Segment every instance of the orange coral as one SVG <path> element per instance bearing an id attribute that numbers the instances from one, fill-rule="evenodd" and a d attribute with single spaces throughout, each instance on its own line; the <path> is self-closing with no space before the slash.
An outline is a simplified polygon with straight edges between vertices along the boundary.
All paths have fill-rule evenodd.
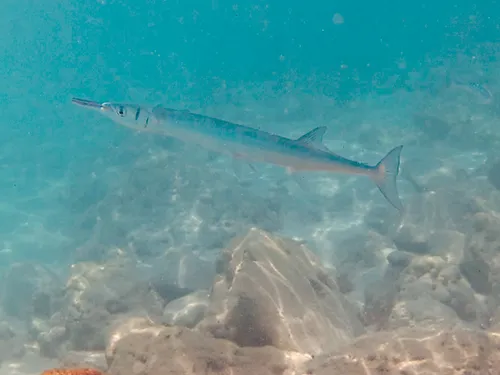
<path id="1" fill-rule="evenodd" d="M 50 369 L 43 372 L 42 373 L 41 375 L 105 375 L 105 374 L 98 370 L 90 368 L 53 368 L 55 369 Z"/>

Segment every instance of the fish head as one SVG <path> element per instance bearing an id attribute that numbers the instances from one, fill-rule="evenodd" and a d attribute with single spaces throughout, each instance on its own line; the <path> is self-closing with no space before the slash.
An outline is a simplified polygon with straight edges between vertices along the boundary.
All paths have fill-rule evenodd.
<path id="1" fill-rule="evenodd" d="M 116 122 L 122 125 L 136 129 L 147 127 L 151 117 L 152 109 L 136 104 L 132 104 L 113 102 L 97 102 L 83 99 L 73 98 L 72 101 L 73 103 L 98 112 Z"/>

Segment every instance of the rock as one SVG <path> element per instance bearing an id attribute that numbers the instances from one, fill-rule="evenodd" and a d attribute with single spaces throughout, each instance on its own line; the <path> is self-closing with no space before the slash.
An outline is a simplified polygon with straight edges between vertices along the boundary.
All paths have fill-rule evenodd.
<path id="1" fill-rule="evenodd" d="M 416 256 L 409 265 L 402 271 L 398 281 L 398 292 L 388 322 L 387 329 L 417 325 L 422 327 L 426 326 L 435 327 L 436 325 L 468 323 L 476 327 L 482 327 L 488 317 L 488 307 L 485 300 L 478 297 L 474 291 L 463 277 L 458 267 L 447 263 L 443 258 L 436 256 Z"/>
<path id="2" fill-rule="evenodd" d="M 116 347 L 119 341 L 128 336 L 134 334 L 148 332 L 146 333 L 156 335 L 158 330 L 162 327 L 157 326 L 149 319 L 137 317 L 123 319 L 115 322 L 109 334 L 105 351 L 105 356 L 108 366 L 116 352 Z"/>
<path id="3" fill-rule="evenodd" d="M 15 337 L 16 335 L 14 331 L 11 327 L 6 321 L 2 321 L 1 323 L 0 321 L 0 340 L 5 341 L 9 340 Z"/>
<path id="4" fill-rule="evenodd" d="M 110 365 L 107 373 L 111 375 L 128 374 L 159 375 L 182 374 L 186 375 L 205 374 L 228 374 L 241 375 L 245 374 L 274 375 L 292 375 L 295 367 L 311 357 L 292 353 L 288 355 L 272 347 L 250 348 L 241 348 L 229 341 L 222 339 L 216 339 L 183 327 L 151 327 L 144 331 L 131 334 L 124 337 L 116 343 L 114 354 L 110 359 Z"/>
<path id="5" fill-rule="evenodd" d="M 490 272 L 491 272 L 489 264 L 481 257 L 477 254 L 471 251 L 465 251 L 464 257 L 460 263 L 460 270 L 471 286 L 476 292 L 487 295 L 492 292 L 492 284 L 490 280 Z"/>
<path id="6" fill-rule="evenodd" d="M 405 328 L 392 332 L 381 332 L 360 337 L 356 342 L 337 352 L 315 358 L 306 364 L 300 374 L 319 375 L 346 374 L 353 375 L 381 374 L 394 375 L 418 374 L 435 375 L 449 374 L 453 375 L 466 374 L 470 375 L 495 374 L 500 366 L 500 340 L 498 336 L 483 331 L 467 330 L 462 328 L 448 329 L 444 328 L 438 329 Z"/>
<path id="7" fill-rule="evenodd" d="M 428 241 L 428 234 L 423 231 L 421 227 L 411 224 L 404 224 L 393 236 L 393 240 L 397 248 L 400 250 L 418 254 L 426 254 L 430 252 L 430 247 Z"/>
<path id="8" fill-rule="evenodd" d="M 37 338 L 40 348 L 40 352 L 44 357 L 54 358 L 58 355 L 60 348 L 63 343 L 67 338 L 67 332 L 65 326 L 54 326 L 48 330 L 39 334 Z"/>
<path id="9" fill-rule="evenodd" d="M 377 206 L 372 207 L 364 218 L 364 223 L 367 227 L 376 232 L 384 236 L 388 235 L 391 231 L 394 224 L 401 220 L 391 207 L 385 206 Z"/>
<path id="10" fill-rule="evenodd" d="M 460 269 L 462 273 L 476 292 L 487 295 L 491 294 L 493 290 L 500 291 L 500 258 L 498 251 L 500 247 L 500 233 L 497 231 L 500 226 L 500 219 L 491 213 L 479 213 L 473 216 L 472 228 L 467 235 L 463 256 L 460 262 Z"/>
<path id="11" fill-rule="evenodd" d="M 429 253 L 432 255 L 440 256 L 449 263 L 456 264 L 459 262 L 463 255 L 466 235 L 462 233 L 454 230 L 437 230 L 429 235 Z"/>
<path id="12" fill-rule="evenodd" d="M 393 251 L 387 256 L 387 260 L 391 266 L 398 268 L 404 268 L 408 266 L 411 262 L 414 256 L 413 254 L 403 251 Z"/>
<path id="13" fill-rule="evenodd" d="M 363 330 L 354 310 L 341 293 L 334 281 L 321 266 L 318 258 L 303 245 L 293 241 L 271 235 L 258 229 L 251 229 L 244 237 L 236 240 L 225 250 L 221 253 L 217 268 L 218 274 L 211 291 L 209 308 L 205 319 L 196 327 L 202 331 L 209 332 L 218 338 L 226 338 L 241 346 L 272 346 L 283 350 L 314 354 L 333 350 L 347 343 Z"/>
<path id="14" fill-rule="evenodd" d="M 420 327 L 433 328 L 437 326 L 454 326 L 461 323 L 457 315 L 452 309 L 430 295 L 424 294 L 411 298 L 403 294 L 399 296 L 394 305 L 386 324 L 384 328 L 388 331 L 395 330 L 399 328 L 414 327 Z"/>
<path id="15" fill-rule="evenodd" d="M 66 304 L 62 318 L 69 338 L 71 350 L 86 351 L 96 351 L 104 350 L 108 331 L 113 323 L 117 318 L 129 316 L 147 316 L 160 317 L 163 311 L 164 301 L 137 272 L 135 262 L 124 257 L 110 260 L 104 263 L 79 263 L 73 266 L 65 291 L 65 300 Z"/>
<path id="16" fill-rule="evenodd" d="M 370 284 L 373 278 L 379 279 L 381 274 L 383 274 L 387 265 L 386 257 L 394 246 L 392 242 L 378 233 L 371 230 L 367 230 L 363 229 L 353 229 L 344 240 L 339 241 L 331 261 L 337 268 L 331 272 L 336 281 L 340 291 L 344 294 L 350 293 L 348 297 L 360 303 L 363 299 L 363 291 L 366 285 Z"/>
<path id="17" fill-rule="evenodd" d="M 60 360 L 64 368 L 65 367 L 72 368 L 76 368 L 89 367 L 98 369 L 102 371 L 106 371 L 108 367 L 107 364 L 104 352 L 94 351 L 68 351 Z"/>
<path id="18" fill-rule="evenodd" d="M 363 317 L 365 325 L 375 325 L 376 329 L 380 329 L 386 325 L 395 303 L 399 290 L 399 275 L 401 271 L 401 268 L 388 267 L 382 279 L 367 285 L 364 291 L 364 300 Z"/>
<path id="19" fill-rule="evenodd" d="M 231 238 L 247 230 L 249 226 L 258 225 L 272 231 L 282 228 L 282 197 L 272 193 L 266 183 L 265 194 L 258 194 L 260 184 L 250 175 L 247 179 L 252 188 L 239 183 L 231 168 L 228 168 L 225 160 L 209 161 L 207 153 L 194 151 L 190 155 L 191 163 L 184 163 L 182 154 L 175 151 L 179 144 L 166 141 L 160 137 L 149 143 L 124 145 L 112 158 L 88 160 L 85 167 L 72 168 L 68 193 L 61 197 L 64 207 L 69 209 L 76 222 L 71 233 L 78 244 L 79 260 L 100 261 L 104 259 L 101 254 L 107 248 L 115 246 L 125 249 L 143 262 L 147 263 L 170 252 L 186 253 L 198 250 L 202 252 L 218 252 Z M 168 267 L 168 273 L 179 264 Z M 99 198 L 95 200 L 94 188 Z M 170 173 L 164 173 L 167 166 Z"/>
<path id="20" fill-rule="evenodd" d="M 7 320 L 3 321 L 0 321 L 0 364 L 4 361 L 22 358 L 26 354 L 27 349 L 25 345 L 29 338 L 27 333 L 22 323 L 11 320 Z"/>
<path id="21" fill-rule="evenodd" d="M 338 273 L 335 280 L 339 289 L 339 290 L 342 294 L 346 294 L 350 293 L 354 291 L 354 284 L 350 275 L 349 272 L 344 271 L 343 273 L 341 269 Z"/>
<path id="22" fill-rule="evenodd" d="M 428 255 L 426 256 L 418 256 L 413 258 L 407 271 L 407 275 L 410 275 L 418 279 L 423 276 L 429 274 L 434 277 L 447 265 L 445 261 L 440 257 Z"/>
<path id="23" fill-rule="evenodd" d="M 48 319 L 58 308 L 58 298 L 60 297 L 63 285 L 59 277 L 48 268 L 41 265 L 28 263 L 15 263 L 9 268 L 0 285 L 1 306 L 7 315 L 20 319 L 28 321 L 33 318 Z"/>
<path id="24" fill-rule="evenodd" d="M 181 258 L 179 265 L 178 280 L 177 285 L 183 288 L 194 289 L 194 290 L 206 288 L 212 282 L 215 275 L 215 267 L 214 262 L 204 260 L 195 254 L 187 254 Z"/>
<path id="25" fill-rule="evenodd" d="M 425 192 L 418 194 L 412 194 L 405 203 L 405 214 L 400 223 L 393 223 L 384 233 L 393 239 L 398 249 L 418 254 L 431 254 L 436 255 L 456 250 L 451 248 L 454 243 L 448 243 L 444 249 L 444 244 L 439 242 L 445 240 L 445 232 L 450 231 L 448 241 L 461 241 L 453 236 L 460 232 L 465 233 L 470 225 L 471 218 L 474 214 L 484 211 L 485 205 L 480 198 L 475 195 L 475 191 L 471 191 L 471 183 L 457 182 L 453 176 L 444 174 L 436 170 L 436 176 L 426 176 L 424 186 L 428 187 Z M 439 234 L 440 240 L 433 243 L 432 237 L 434 233 L 444 231 Z M 449 168 L 443 168 L 444 172 Z"/>
<path id="26" fill-rule="evenodd" d="M 49 320 L 40 319 L 35 317 L 29 323 L 28 329 L 31 337 L 35 338 L 35 339 L 41 334 L 48 331 L 51 328 Z"/>
<path id="27" fill-rule="evenodd" d="M 209 301 L 209 291 L 201 291 L 195 292 L 188 295 L 172 301 L 166 305 L 163 314 L 163 318 L 162 322 L 169 325 L 184 326 L 192 329 L 196 324 L 202 320 L 208 307 Z"/>
<path id="28" fill-rule="evenodd" d="M 384 252 L 394 247 L 393 243 L 385 237 L 371 230 L 356 230 L 354 234 L 351 234 L 345 239 L 338 244 L 338 249 L 335 253 L 335 257 L 334 264 L 339 265 L 338 269 L 363 269 L 375 267 L 385 262 Z"/>
<path id="29" fill-rule="evenodd" d="M 150 273 L 150 280 L 161 296 L 168 301 L 181 297 L 193 291 L 201 289 L 206 289 L 206 286 L 212 283 L 215 273 L 215 266 L 213 261 L 204 260 L 198 255 L 193 253 L 178 251 L 171 251 L 161 257 L 155 259 L 153 265 L 143 271 Z"/>

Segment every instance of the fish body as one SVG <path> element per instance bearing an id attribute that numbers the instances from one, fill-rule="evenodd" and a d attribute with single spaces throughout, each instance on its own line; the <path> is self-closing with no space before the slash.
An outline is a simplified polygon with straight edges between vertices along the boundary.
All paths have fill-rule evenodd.
<path id="1" fill-rule="evenodd" d="M 198 145 L 209 150 L 228 154 L 236 158 L 249 161 L 269 163 L 284 167 L 291 173 L 297 171 L 325 171 L 368 176 L 376 183 L 382 193 L 391 204 L 399 210 L 403 209 L 396 186 L 396 178 L 399 172 L 401 146 L 395 147 L 376 165 L 370 165 L 345 158 L 330 151 L 323 145 L 323 138 L 327 127 L 318 127 L 296 139 L 291 139 L 254 128 L 182 110 L 171 109 L 158 106 L 153 107 L 107 102 L 101 103 L 74 98 L 73 103 L 96 110 L 118 123 L 136 130 L 160 134 Z"/>

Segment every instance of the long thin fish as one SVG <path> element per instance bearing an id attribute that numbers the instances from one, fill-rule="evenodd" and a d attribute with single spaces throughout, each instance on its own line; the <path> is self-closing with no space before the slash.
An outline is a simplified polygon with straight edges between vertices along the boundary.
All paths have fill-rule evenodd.
<path id="1" fill-rule="evenodd" d="M 72 103 L 97 111 L 122 125 L 136 130 L 156 133 L 176 138 L 185 142 L 197 144 L 207 149 L 228 154 L 236 158 L 252 161 L 269 163 L 285 167 L 289 173 L 297 171 L 325 171 L 368 176 L 373 180 L 387 200 L 397 209 L 402 211 L 403 207 L 397 190 L 396 179 L 399 172 L 401 146 L 395 147 L 378 163 L 374 166 L 341 157 L 327 149 L 322 142 L 327 127 L 318 127 L 296 139 L 287 138 L 249 127 L 214 118 L 196 114 L 186 110 L 178 110 L 166 108 L 160 106 L 150 107 L 131 104 L 105 102 L 100 103 L 83 99 L 73 98 Z"/>

